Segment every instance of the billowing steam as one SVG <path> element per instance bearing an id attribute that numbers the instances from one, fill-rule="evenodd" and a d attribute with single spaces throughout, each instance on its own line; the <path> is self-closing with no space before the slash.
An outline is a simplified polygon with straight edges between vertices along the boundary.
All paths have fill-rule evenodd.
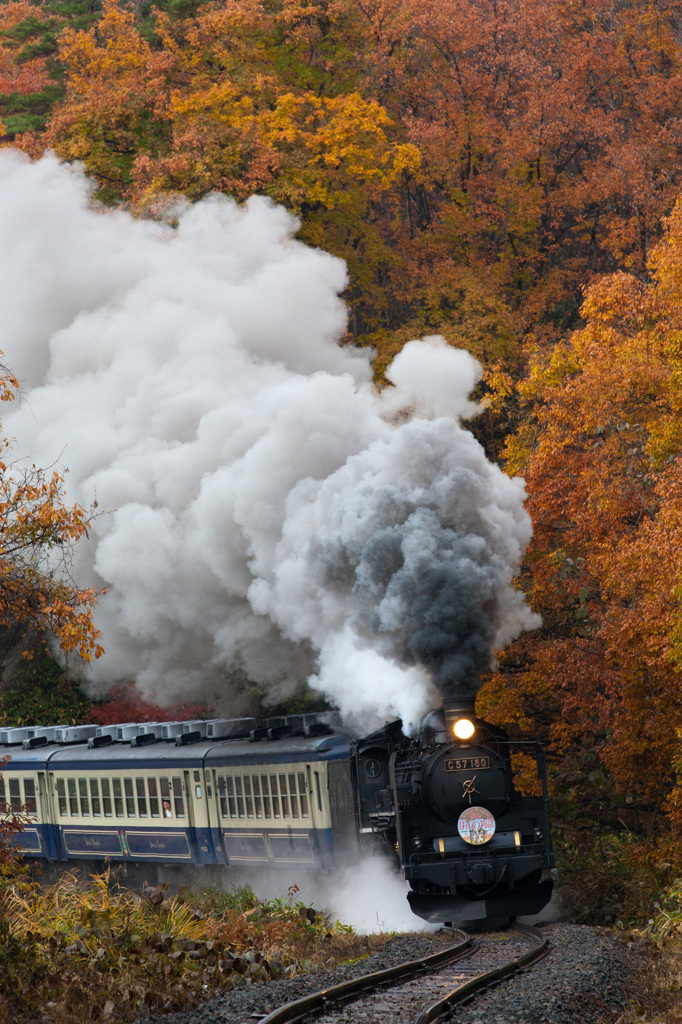
<path id="1" fill-rule="evenodd" d="M 474 359 L 434 338 L 408 344 L 388 370 L 394 386 L 378 395 L 372 385 L 368 353 L 339 345 L 347 314 L 338 296 L 346 281 L 342 262 L 294 241 L 295 219 L 263 198 L 253 198 L 243 208 L 220 196 L 181 211 L 176 229 L 90 209 L 84 177 L 49 157 L 32 164 L 14 152 L 0 153 L 0 329 L 5 360 L 23 382 L 23 403 L 5 414 L 4 430 L 17 438 L 21 454 L 41 465 L 66 464 L 69 497 L 102 511 L 75 567 L 80 583 L 110 586 L 96 613 L 108 654 L 94 671 L 105 680 L 132 676 L 158 696 L 187 696 L 236 666 L 277 693 L 306 677 L 365 726 L 397 714 L 412 722 L 437 695 L 475 691 L 477 673 L 490 665 L 491 651 L 537 623 L 511 581 L 530 535 L 522 485 L 486 461 L 482 450 L 458 419 L 475 411 L 467 398 L 479 375 Z"/>

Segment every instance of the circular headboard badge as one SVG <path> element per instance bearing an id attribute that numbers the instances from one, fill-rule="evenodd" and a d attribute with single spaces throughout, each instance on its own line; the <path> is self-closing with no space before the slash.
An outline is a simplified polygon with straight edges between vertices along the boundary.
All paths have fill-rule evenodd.
<path id="1" fill-rule="evenodd" d="M 495 833 L 496 825 L 493 815 L 485 807 L 473 806 L 466 809 L 460 816 L 458 820 L 458 830 L 461 837 L 468 843 L 474 845 L 481 845 L 489 841 Z"/>

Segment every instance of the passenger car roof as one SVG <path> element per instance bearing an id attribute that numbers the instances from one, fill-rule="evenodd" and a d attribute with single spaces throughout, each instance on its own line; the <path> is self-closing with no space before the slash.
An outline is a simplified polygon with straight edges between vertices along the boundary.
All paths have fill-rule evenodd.
<path id="1" fill-rule="evenodd" d="M 347 757 L 352 737 L 346 733 L 312 737 L 291 736 L 276 740 L 263 740 L 255 743 L 245 739 L 219 740 L 206 740 L 183 746 L 176 746 L 174 741 L 161 741 L 135 748 L 128 743 L 116 743 L 92 749 L 85 743 L 62 745 L 51 744 L 26 750 L 19 746 L 0 746 L 0 758 L 7 756 L 11 758 L 4 772 L 25 771 L 57 770 L 68 767 L 78 771 L 93 769 L 104 770 L 169 767 L 180 768 L 196 767 L 203 762 L 215 765 L 235 763 L 247 763 L 262 764 L 280 761 L 327 760 Z"/>

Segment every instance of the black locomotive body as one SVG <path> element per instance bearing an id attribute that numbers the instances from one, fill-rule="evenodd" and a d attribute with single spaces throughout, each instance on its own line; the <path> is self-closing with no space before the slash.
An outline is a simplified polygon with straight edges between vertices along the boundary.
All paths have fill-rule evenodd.
<path id="1" fill-rule="evenodd" d="M 357 794 L 360 833 L 366 842 L 378 837 L 394 848 L 411 889 L 407 897 L 414 913 L 431 922 L 460 922 L 487 921 L 537 913 L 550 901 L 553 882 L 544 876 L 554 865 L 549 832 L 546 773 L 543 753 L 539 743 L 510 742 L 506 733 L 484 722 L 461 705 L 450 704 L 427 715 L 415 740 L 407 740 L 396 722 L 353 744 L 352 756 Z M 512 751 L 533 755 L 538 795 L 524 795 L 514 786 Z"/>

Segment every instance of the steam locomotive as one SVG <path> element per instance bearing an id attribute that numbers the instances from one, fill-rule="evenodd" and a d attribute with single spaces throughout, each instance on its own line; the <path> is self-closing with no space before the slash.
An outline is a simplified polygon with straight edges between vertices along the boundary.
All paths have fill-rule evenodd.
<path id="1" fill-rule="evenodd" d="M 448 702 L 423 718 L 418 736 L 410 742 L 402 734 L 399 723 L 393 723 L 352 745 L 357 784 L 360 834 L 381 834 L 386 842 L 393 845 L 410 888 L 408 899 L 412 912 L 430 922 L 494 921 L 538 913 L 550 900 L 553 883 L 547 874 L 554 865 L 549 829 L 546 768 L 542 749 L 537 742 L 510 742 L 505 732 L 477 718 L 470 705 Z M 526 796 L 513 784 L 512 753 L 526 754 L 525 764 L 533 769 L 527 783 L 535 792 Z"/>
<path id="2" fill-rule="evenodd" d="M 553 883 L 544 876 L 553 865 L 548 823 L 546 773 L 541 749 L 537 743 L 523 744 L 535 759 L 538 793 L 523 796 L 514 785 L 512 745 L 504 733 L 480 720 L 468 708 L 450 703 L 426 716 L 416 737 L 407 739 L 397 721 L 362 739 L 345 734 L 333 713 L 268 718 L 261 726 L 253 719 L 0 730 L 0 758 L 7 758 L 0 782 L 0 810 L 23 814 L 27 823 L 19 838 L 26 857 L 45 863 L 46 873 L 77 863 L 87 870 L 101 870 L 105 860 L 120 864 L 125 874 L 164 881 L 180 868 L 219 874 L 280 867 L 328 871 L 341 864 L 354 863 L 363 851 L 396 856 L 410 887 L 408 899 L 414 913 L 430 922 L 482 921 L 538 912 L 549 900 Z"/>

